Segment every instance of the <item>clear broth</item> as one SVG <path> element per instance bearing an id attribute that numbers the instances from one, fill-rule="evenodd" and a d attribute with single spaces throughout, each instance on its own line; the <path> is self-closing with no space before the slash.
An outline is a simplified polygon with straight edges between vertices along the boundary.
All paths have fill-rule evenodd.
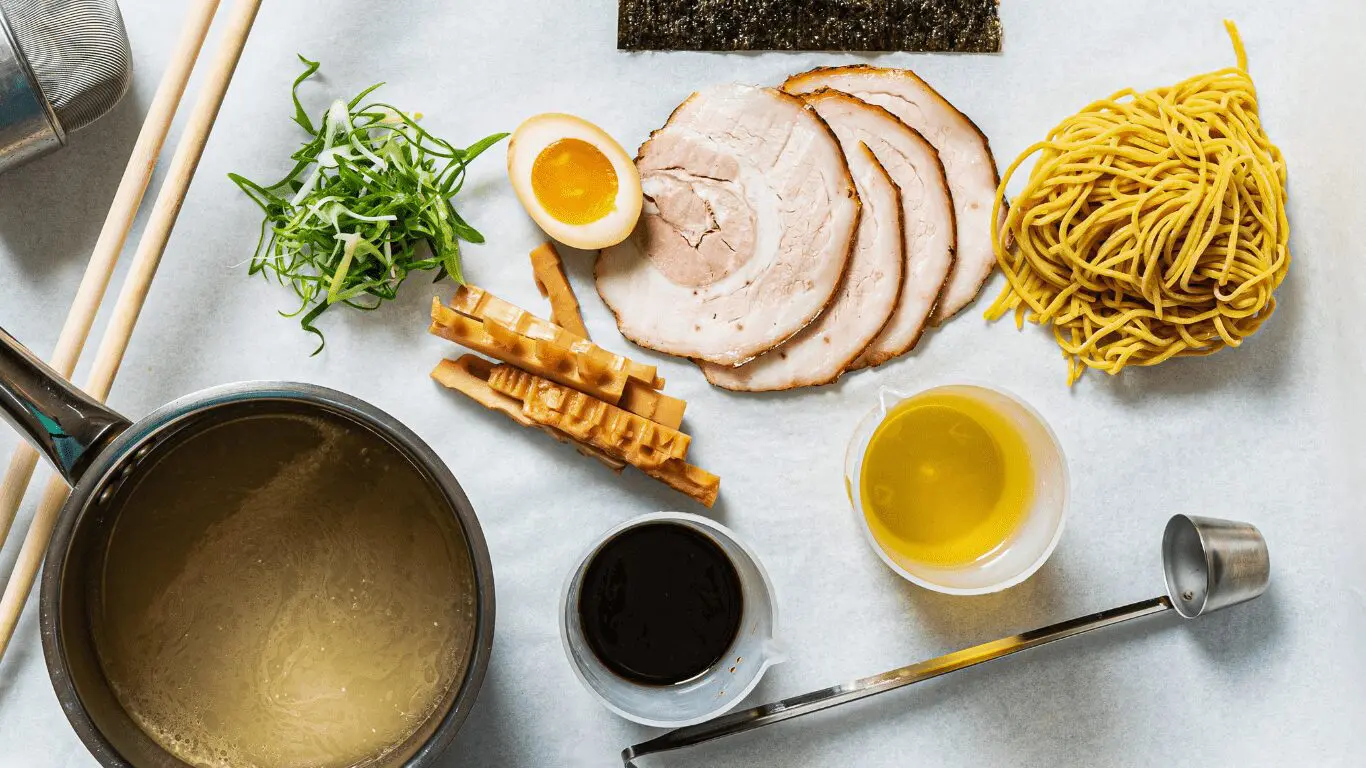
<path id="1" fill-rule="evenodd" d="M 108 545 L 91 609 L 93 637 L 102 668 L 119 703 L 145 733 L 178 759 L 201 768 L 343 768 L 371 762 L 411 737 L 445 699 L 469 661 L 475 620 L 473 573 L 463 539 L 443 498 L 402 453 L 366 428 L 330 414 L 264 413 L 215 424 L 158 448 L 115 500 Z"/>

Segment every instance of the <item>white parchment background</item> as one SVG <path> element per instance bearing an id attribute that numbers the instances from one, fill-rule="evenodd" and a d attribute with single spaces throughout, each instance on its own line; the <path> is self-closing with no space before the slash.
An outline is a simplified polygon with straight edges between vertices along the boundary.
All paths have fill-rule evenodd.
<path id="1" fill-rule="evenodd" d="M 1272 547 L 1273 587 L 1263 600 L 1186 624 L 1166 617 L 1048 648 L 856 705 L 650 762 L 649 766 L 1358 765 L 1366 717 L 1363 421 L 1363 347 L 1357 321 L 1366 286 L 1362 243 L 1366 5 L 1357 0 L 1303 2 L 1026 0 L 1004 3 L 1005 53 L 991 56 L 645 53 L 615 51 L 615 2 L 267 0 L 110 401 L 131 417 L 201 387 L 242 379 L 292 379 L 337 387 L 374 402 L 409 424 L 453 467 L 480 514 L 496 565 L 497 641 L 484 693 L 445 762 L 451 766 L 609 766 L 624 745 L 652 735 L 601 710 L 578 685 L 561 653 L 555 617 L 558 588 L 584 546 L 612 523 L 660 508 L 692 509 L 684 499 L 636 474 L 619 479 L 541 435 L 520 430 L 428 381 L 427 370 L 453 347 L 424 333 L 432 289 L 419 277 L 383 312 L 327 315 L 328 350 L 311 359 L 312 340 L 273 312 L 290 304 L 287 290 L 243 276 L 259 216 L 224 176 L 277 177 L 298 140 L 286 95 L 299 52 L 323 60 L 326 79 L 305 89 L 314 107 L 381 79 L 392 103 L 427 113 L 428 127 L 460 144 L 544 111 L 571 111 L 597 122 L 632 149 L 693 89 L 726 79 L 769 84 L 814 65 L 864 60 L 915 68 L 982 126 L 1003 163 L 1083 104 L 1126 86 L 1154 87 L 1234 62 L 1220 19 L 1240 22 L 1269 131 L 1290 162 L 1294 263 L 1276 315 L 1242 350 L 1107 377 L 1092 374 L 1069 392 L 1063 362 L 1045 332 L 984 324 L 982 300 L 900 362 L 822 390 L 756 398 L 712 391 L 691 366 L 629 348 L 592 290 L 587 255 L 569 259 L 591 332 L 607 345 L 659 363 L 673 394 L 687 398 L 696 461 L 725 478 L 715 515 L 752 543 L 774 577 L 791 662 L 774 669 L 753 701 L 786 696 L 1161 592 L 1159 532 L 1175 511 L 1245 519 L 1260 525 Z M 964 378 L 997 383 L 1025 397 L 1051 421 L 1072 461 L 1072 516 L 1055 556 L 1030 582 L 995 597 L 948 598 L 906 586 L 867 551 L 847 510 L 839 477 L 845 440 L 882 385 L 910 388 Z M 180 2 L 123 0 L 137 65 L 136 91 L 108 118 L 76 137 L 61 154 L 0 178 L 0 324 L 47 356 L 182 18 Z M 93 766 L 67 725 L 47 680 L 32 609 L 0 670 L 0 766 Z M 480 162 L 458 206 L 490 239 L 465 257 L 470 279 L 524 306 L 539 307 L 525 253 L 542 239 L 510 193 L 498 151 Z M 5 456 L 16 438 L 0 429 Z"/>

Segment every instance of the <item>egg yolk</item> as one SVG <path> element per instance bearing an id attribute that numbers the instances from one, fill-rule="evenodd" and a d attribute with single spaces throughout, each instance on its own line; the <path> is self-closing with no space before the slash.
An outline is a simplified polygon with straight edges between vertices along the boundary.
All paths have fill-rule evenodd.
<path id="1" fill-rule="evenodd" d="M 541 151 L 534 162 L 531 173 L 532 188 L 536 198 L 551 216 L 565 224 L 580 225 L 594 222 L 608 215 L 615 207 L 618 185 L 618 179 L 610 160 L 591 143 L 573 138 L 554 142 Z"/>

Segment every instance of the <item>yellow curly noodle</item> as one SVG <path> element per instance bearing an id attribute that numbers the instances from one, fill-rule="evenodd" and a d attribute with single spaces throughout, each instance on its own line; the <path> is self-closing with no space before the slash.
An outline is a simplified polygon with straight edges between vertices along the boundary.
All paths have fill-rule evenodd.
<path id="1" fill-rule="evenodd" d="M 1194 77 L 1170 87 L 1139 93 L 1129 89 L 1092 104 L 1063 122 L 1009 166 L 997 192 L 993 229 L 996 257 L 1009 283 L 985 314 L 992 321 L 1014 309 L 1016 322 L 1049 323 L 1069 365 L 1069 386 L 1091 367 L 1114 375 L 1128 365 L 1154 365 L 1174 357 L 1207 355 L 1250 337 L 1275 309 L 1274 291 L 1285 278 L 1289 264 L 1285 166 L 1280 150 L 1269 141 L 1260 124 L 1254 85 L 1247 71 L 1245 50 L 1233 22 L 1225 21 L 1237 56 L 1237 66 Z M 1002 217 L 1006 187 L 1021 164 L 1038 155 L 1024 188 Z"/>

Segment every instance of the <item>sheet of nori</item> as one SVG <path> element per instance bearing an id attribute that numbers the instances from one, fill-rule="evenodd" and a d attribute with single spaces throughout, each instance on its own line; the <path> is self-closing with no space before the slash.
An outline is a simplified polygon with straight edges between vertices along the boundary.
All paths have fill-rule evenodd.
<path id="1" fill-rule="evenodd" d="M 625 50 L 805 50 L 999 52 L 1002 35 L 997 0 L 619 0 L 618 48 Z"/>

